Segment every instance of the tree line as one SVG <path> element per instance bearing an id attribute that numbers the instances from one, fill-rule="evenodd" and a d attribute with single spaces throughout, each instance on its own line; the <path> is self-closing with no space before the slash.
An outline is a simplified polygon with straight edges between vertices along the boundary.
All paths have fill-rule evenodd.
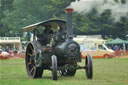
<path id="1" fill-rule="evenodd" d="M 11 37 L 18 36 L 22 37 L 24 36 L 22 28 L 25 26 L 42 21 L 46 19 L 53 18 L 65 19 L 65 13 L 64 9 L 72 2 L 76 0 L 0 0 L 0 37 L 4 37 L 13 36 Z M 90 13 L 86 14 L 79 14 L 76 12 L 73 13 L 74 32 L 75 34 L 84 35 L 93 35 L 95 34 L 102 35 L 103 38 L 114 38 L 118 37 L 124 39 L 126 39 L 126 35 L 128 35 L 128 21 L 127 17 L 122 17 L 121 20 L 115 23 L 114 24 L 111 18 L 110 19 L 111 13 L 111 11 L 110 10 L 106 10 L 99 16 L 97 16 L 97 12 L 95 9 L 91 9 L 93 10 Z M 124 0 L 122 0 L 122 4 L 127 2 Z M 117 1 L 119 0 L 114 0 Z"/>

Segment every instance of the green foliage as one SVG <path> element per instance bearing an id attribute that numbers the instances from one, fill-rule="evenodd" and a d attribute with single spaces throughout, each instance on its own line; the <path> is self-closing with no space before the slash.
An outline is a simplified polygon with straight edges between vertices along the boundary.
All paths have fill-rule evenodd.
<path id="1" fill-rule="evenodd" d="M 0 3 L 0 36 L 18 36 L 22 37 L 23 36 L 23 32 L 22 28 L 25 26 L 42 21 L 46 19 L 53 18 L 58 18 L 65 19 L 65 13 L 64 9 L 72 2 L 76 0 L 1 0 Z M 101 34 L 103 38 L 114 38 L 118 37 L 121 38 L 126 39 L 126 35 L 128 34 L 128 21 L 127 17 L 123 17 L 122 20 L 116 23 L 112 22 L 113 21 L 111 17 L 111 10 L 106 10 L 99 16 L 96 9 L 91 9 L 93 10 L 89 13 L 85 15 L 79 14 L 77 13 L 73 13 L 73 23 L 75 23 L 75 30 L 74 28 L 75 33 L 80 34 L 90 34 L 88 35 L 97 34 Z M 123 5 L 124 4 L 126 3 L 126 0 L 121 0 Z M 118 3 L 120 1 L 118 0 L 114 0 Z"/>
<path id="2" fill-rule="evenodd" d="M 62 11 L 63 15 L 64 13 L 64 8 L 65 8 L 67 4 L 69 4 L 71 0 L 67 1 L 69 1 L 65 3 L 65 1 L 57 0 L 26 0 L 28 1 L 24 0 L 14 0 L 13 3 L 8 3 L 11 4 L 11 8 L 13 8 L 13 10 L 8 10 L 10 9 L 6 8 L 6 4 L 5 7 L 2 9 L 6 9 L 2 12 L 4 16 L 3 18 L 2 16 L 1 22 L 3 26 L 4 27 L 0 29 L 2 30 L 4 34 L 2 35 L 2 32 L 0 36 L 18 36 L 22 36 L 23 34 L 22 28 L 27 25 L 31 24 L 36 23 L 43 20 L 57 16 L 60 16 Z M 62 9 L 61 10 L 59 9 L 58 8 L 58 7 Z M 7 2 L 9 2 L 8 0 Z"/>

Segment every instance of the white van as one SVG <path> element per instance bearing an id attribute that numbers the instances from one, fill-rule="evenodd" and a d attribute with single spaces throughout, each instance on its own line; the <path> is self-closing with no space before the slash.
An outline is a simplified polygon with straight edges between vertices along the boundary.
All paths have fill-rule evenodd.
<path id="1" fill-rule="evenodd" d="M 96 38 L 88 38 L 84 37 L 80 37 L 78 38 L 74 38 L 75 41 L 79 43 L 80 47 L 81 54 L 82 58 L 85 58 L 87 54 L 89 54 L 93 56 L 93 58 L 110 58 L 114 57 L 114 53 L 115 53 L 113 50 L 108 48 L 105 44 L 105 40 Z"/>

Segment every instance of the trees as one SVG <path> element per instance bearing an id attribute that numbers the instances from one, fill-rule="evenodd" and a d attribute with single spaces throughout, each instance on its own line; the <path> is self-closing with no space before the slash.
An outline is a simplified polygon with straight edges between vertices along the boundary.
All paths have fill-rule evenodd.
<path id="1" fill-rule="evenodd" d="M 28 0 L 27 1 L 25 0 L 14 0 L 13 2 L 13 6 L 14 10 L 11 10 L 11 11 L 7 9 L 7 10 L 4 11 L 4 15 L 5 17 L 1 20 L 3 24 L 3 25 L 8 27 L 8 35 L 10 34 L 12 36 L 22 36 L 22 28 L 27 25 L 35 23 L 44 19 L 46 19 L 51 15 L 48 15 L 47 10 L 47 6 L 43 4 L 47 4 L 49 2 L 45 0 L 42 1 L 42 0 L 35 1 L 37 0 L 30 0 L 32 1 Z"/>
<path id="2" fill-rule="evenodd" d="M 22 28 L 23 27 L 27 25 L 35 23 L 46 19 L 55 17 L 62 16 L 60 15 L 64 12 L 62 12 L 65 7 L 65 5 L 66 7 L 68 3 L 69 4 L 71 0 L 67 0 L 67 2 L 59 0 L 60 1 L 56 0 L 14 0 L 12 4 L 12 1 L 10 4 L 9 0 L 5 2 L 8 2 L 10 6 L 11 3 L 11 8 L 13 8 L 13 10 L 10 10 L 10 8 L 6 8 L 4 7 L 2 12 L 4 16 L 3 18 L 2 16 L 1 22 L 3 26 L 1 29 L 2 34 L 1 32 L 0 36 L 21 36 L 23 35 Z M 57 8 L 63 8 L 63 9 L 59 9 Z M 1 1 L 5 1 L 5 0 L 3 0 Z M 3 6 L 5 5 L 3 4 L 2 4 Z M 5 7 L 7 5 L 6 3 Z"/>
<path id="3" fill-rule="evenodd" d="M 4 18 L 5 17 L 4 12 L 4 11 L 8 10 L 12 10 L 13 9 L 12 2 L 13 4 L 13 0 L 0 0 L 0 36 L 4 36 L 8 34 L 5 32 L 8 32 L 8 30 L 7 26 L 3 26 L 5 25 L 2 23 L 2 18 Z"/>
<path id="4" fill-rule="evenodd" d="M 42 21 L 46 19 L 53 18 L 60 18 L 65 19 L 65 15 L 64 8 L 68 6 L 72 1 L 76 1 L 74 0 L 0 0 L 0 36 L 22 36 L 23 34 L 22 28 L 27 25 L 28 25 Z M 75 23 L 75 33 L 80 34 L 90 34 L 88 35 L 95 34 L 100 34 L 105 38 L 109 37 L 114 38 L 118 37 L 123 38 L 128 34 L 128 21 L 127 17 L 122 17 L 122 20 L 116 23 L 112 22 L 111 13 L 111 11 L 110 10 L 106 10 L 100 15 L 101 16 L 97 15 L 97 10 L 93 9 L 92 10 L 90 13 L 84 15 L 76 13 L 75 11 L 73 14 L 73 23 Z M 126 0 L 122 0 L 122 4 L 126 4 Z M 120 1 L 118 0 L 114 0 L 118 3 Z"/>
<path id="5" fill-rule="evenodd" d="M 128 34 L 128 27 L 127 23 L 128 21 L 128 17 L 126 16 L 121 17 L 121 20 L 119 21 L 114 22 L 116 21 L 114 21 L 112 15 L 112 11 L 108 9 L 107 10 L 103 10 L 105 11 L 99 15 L 98 14 L 97 10 L 94 8 L 90 11 L 92 12 L 86 13 L 85 15 L 81 14 L 83 15 L 78 14 L 75 16 L 75 20 L 74 21 L 78 24 L 76 24 L 79 30 L 83 32 L 85 33 L 83 34 L 90 34 L 88 35 L 95 34 L 101 34 L 103 38 L 115 38 L 120 37 L 118 38 L 126 39 L 126 35 Z M 125 6 L 126 0 L 122 0 L 122 5 L 124 4 Z M 118 3 L 120 1 L 118 0 L 114 0 Z"/>

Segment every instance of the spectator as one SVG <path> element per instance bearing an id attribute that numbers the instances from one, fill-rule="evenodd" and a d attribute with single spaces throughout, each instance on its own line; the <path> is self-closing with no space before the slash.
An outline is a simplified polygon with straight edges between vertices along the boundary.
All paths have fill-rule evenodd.
<path id="1" fill-rule="evenodd" d="M 5 49 L 6 52 L 9 52 L 9 48 L 8 45 Z"/>
<path id="2" fill-rule="evenodd" d="M 116 52 L 117 46 L 116 44 L 113 48 L 114 52 L 115 50 Z"/>
<path id="3" fill-rule="evenodd" d="M 120 54 L 119 56 L 119 46 L 116 46 L 115 53 L 117 58 L 119 58 Z"/>

